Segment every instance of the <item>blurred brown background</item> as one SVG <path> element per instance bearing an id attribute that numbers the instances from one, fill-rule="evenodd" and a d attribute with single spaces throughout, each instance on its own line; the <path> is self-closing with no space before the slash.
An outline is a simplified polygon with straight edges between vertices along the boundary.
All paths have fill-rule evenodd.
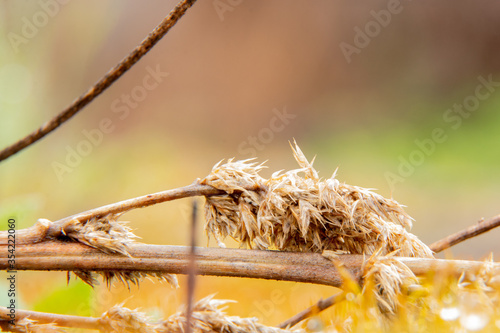
<path id="1" fill-rule="evenodd" d="M 407 210 L 416 220 L 412 231 L 428 243 L 499 212 L 500 108 L 500 3 L 493 1 L 474 2 L 466 1 L 356 1 L 259 1 L 199 0 L 156 47 L 111 88 L 61 128 L 32 147 L 0 163 L 0 218 L 15 216 L 20 227 L 28 227 L 41 217 L 53 220 L 111 202 L 193 183 L 196 178 L 205 176 L 217 161 L 230 157 L 268 160 L 265 177 L 277 170 L 296 168 L 288 143 L 295 138 L 309 159 L 317 154 L 316 167 L 327 178 L 339 166 L 338 178 L 348 183 L 371 188 L 408 206 Z M 6 0 L 0 3 L 0 143 L 2 147 L 22 137 L 59 112 L 133 49 L 175 5 L 174 1 L 23 1 Z M 184 301 L 184 279 L 179 290 L 149 282 L 129 292 L 120 285 L 109 291 L 100 286 L 95 293 L 83 284 L 73 282 L 66 286 L 64 273 L 21 273 L 19 280 L 24 308 L 93 316 L 130 297 L 125 306 L 142 308 L 153 314 L 169 315 Z M 227 311 L 243 316 L 257 316 L 273 326 L 316 300 L 334 293 L 330 288 L 265 281 L 199 277 L 197 298 L 218 292 L 217 297 L 239 300 Z M 144 243 L 187 245 L 190 200 L 183 200 L 125 214 Z M 492 252 L 499 253 L 497 230 L 453 248 L 452 257 L 482 259 Z M 432 139 L 436 128 L 446 137 L 439 142 Z M 278 302 L 270 297 L 276 290 L 284 296 Z M 199 242 L 205 246 L 206 238 L 200 225 Z"/>

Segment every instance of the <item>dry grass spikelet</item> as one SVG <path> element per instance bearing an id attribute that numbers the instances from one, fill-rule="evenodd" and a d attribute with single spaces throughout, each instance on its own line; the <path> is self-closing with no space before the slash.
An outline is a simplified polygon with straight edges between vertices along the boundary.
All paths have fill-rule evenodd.
<path id="1" fill-rule="evenodd" d="M 126 224 L 128 222 L 118 221 L 120 214 L 109 214 L 99 218 L 95 218 L 81 222 L 77 220 L 72 220 L 63 227 L 64 234 L 74 240 L 100 250 L 106 253 L 117 253 L 129 256 L 127 249 L 129 244 L 135 241 L 137 237 Z"/>
<path id="2" fill-rule="evenodd" d="M 24 318 L 15 322 L 17 323 L 14 325 L 9 324 L 6 331 L 12 332 L 41 333 L 62 333 L 66 332 L 66 331 L 52 323 L 44 324 L 39 324 L 36 320 L 32 320 L 28 318 Z M 1 328 L 4 329 L 4 327 Z"/>
<path id="3" fill-rule="evenodd" d="M 205 208 L 206 222 L 205 229 L 223 246 L 222 240 L 227 236 L 233 237 L 243 246 L 260 249 L 275 249 L 288 251 L 321 252 L 325 250 L 339 250 L 354 254 L 371 254 L 381 249 L 383 255 L 399 249 L 398 256 L 432 257 L 432 251 L 414 235 L 404 229 L 412 226 L 412 219 L 396 201 L 384 197 L 368 189 L 341 183 L 336 177 L 336 171 L 330 179 L 321 180 L 313 167 L 296 143 L 292 149 L 296 160 L 301 168 L 283 173 L 275 172 L 269 180 L 258 176 L 264 166 L 248 160 L 234 162 L 230 160 L 224 164 L 218 163 L 200 183 L 210 185 L 225 192 L 227 194 L 207 197 Z"/>
<path id="4" fill-rule="evenodd" d="M 126 224 L 128 222 L 118 221 L 120 214 L 109 214 L 100 218 L 95 218 L 81 222 L 77 220 L 72 220 L 63 227 L 64 235 L 76 241 L 87 245 L 106 253 L 126 255 L 130 257 L 128 250 L 129 245 L 134 242 L 137 237 Z M 174 287 L 178 287 L 177 277 L 172 274 L 164 274 L 160 272 L 128 271 L 73 271 L 74 274 L 91 286 L 98 285 L 97 276 L 101 276 L 109 288 L 116 279 L 126 285 L 130 290 L 130 283 L 138 286 L 142 279 L 152 277 L 166 281 Z"/>
<path id="5" fill-rule="evenodd" d="M 243 318 L 226 315 L 222 306 L 233 301 L 213 299 L 213 294 L 194 304 L 191 320 L 191 325 L 193 333 L 234 333 L 238 332 L 253 333 L 273 333 L 302 332 L 301 330 L 292 331 L 266 326 L 258 323 L 256 318 Z M 154 322 L 145 314 L 136 310 L 132 310 L 125 308 L 121 304 L 112 308 L 102 315 L 100 321 L 103 328 L 110 332 L 126 332 L 163 333 L 169 332 L 180 333 L 185 332 L 186 318 L 186 314 L 184 310 L 172 315 L 164 321 L 158 322 Z"/>
<path id="6" fill-rule="evenodd" d="M 166 281 L 173 287 L 178 288 L 179 286 L 176 274 L 168 274 L 154 271 L 150 272 L 146 271 L 71 271 L 77 276 L 89 285 L 93 287 L 98 284 L 97 276 L 101 276 L 109 289 L 115 280 L 125 284 L 130 291 L 130 284 L 138 286 L 143 279 L 148 278 L 153 278 L 162 281 Z"/>
<path id="7" fill-rule="evenodd" d="M 245 192 L 249 188 L 259 188 L 265 180 L 258 173 L 266 167 L 262 164 L 257 164 L 256 162 L 252 162 L 254 158 L 245 160 L 232 162 L 235 159 L 229 159 L 226 164 L 222 164 L 223 161 L 219 161 L 213 168 L 211 174 L 204 178 L 204 181 L 217 188 L 225 191 L 229 194 L 231 194 L 235 191 Z M 227 168 L 227 164 L 231 164 L 231 168 Z"/>
<path id="8" fill-rule="evenodd" d="M 153 324 L 148 316 L 141 312 L 122 307 L 123 303 L 113 307 L 103 314 L 100 319 L 101 325 L 105 328 L 106 332 L 117 333 L 125 332 L 128 333 L 134 333 L 138 332 L 145 333 L 157 333 L 157 324 Z"/>
<path id="9" fill-rule="evenodd" d="M 394 314 L 399 304 L 400 296 L 402 292 L 412 285 L 418 285 L 418 279 L 410 269 L 403 263 L 393 258 L 395 252 L 380 258 L 379 253 L 375 253 L 364 263 L 363 272 L 363 278 L 365 282 L 363 286 L 363 293 L 374 293 L 377 304 L 379 309 L 382 313 L 391 315 Z"/>
<path id="10" fill-rule="evenodd" d="M 234 301 L 224 300 L 219 300 L 213 299 L 213 294 L 202 299 L 194 304 L 191 323 L 192 327 L 194 333 L 234 333 L 238 332 L 253 333 L 274 333 L 297 332 L 303 332 L 299 330 L 295 331 L 285 330 L 273 327 L 266 326 L 257 322 L 257 318 L 243 318 L 235 316 L 229 316 L 225 314 L 223 305 Z M 184 328 L 186 324 L 186 320 L 185 311 L 181 311 L 171 316 L 165 321 L 161 325 L 158 332 L 170 332 L 179 333 L 184 332 Z"/>
<path id="11" fill-rule="evenodd" d="M 500 289 L 500 271 L 496 268 L 494 264 L 493 256 L 491 253 L 489 259 L 485 260 L 483 264 L 477 272 L 466 272 L 469 274 L 462 274 L 458 287 L 461 289 L 474 289 L 479 290 L 486 293 L 491 293 L 496 292 L 497 294 Z"/>

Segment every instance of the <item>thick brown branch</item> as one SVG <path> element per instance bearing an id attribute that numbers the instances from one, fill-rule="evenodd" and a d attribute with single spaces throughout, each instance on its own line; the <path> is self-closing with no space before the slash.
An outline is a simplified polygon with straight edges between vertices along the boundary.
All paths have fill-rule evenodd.
<path id="1" fill-rule="evenodd" d="M 0 161 L 4 160 L 39 140 L 57 128 L 72 117 L 109 87 L 146 54 L 175 24 L 197 0 L 181 0 L 178 4 L 160 24 L 124 59 L 107 73 L 85 93 L 75 100 L 64 110 L 52 119 L 45 123 L 38 129 L 10 146 L 7 147 L 0 151 Z"/>
<path id="2" fill-rule="evenodd" d="M 180 274 L 186 274 L 189 270 L 190 247 L 159 245 L 134 244 L 130 246 L 129 252 L 132 258 L 120 255 L 106 254 L 96 249 L 77 243 L 53 242 L 43 242 L 37 244 L 16 246 L 16 252 L 15 269 L 19 270 L 108 271 L 141 271 Z M 332 262 L 319 254 L 214 248 L 196 248 L 196 257 L 197 275 L 208 275 L 258 278 L 313 283 L 326 285 L 341 286 L 341 278 Z M 363 256 L 342 256 L 342 261 L 353 276 L 359 277 Z M 0 246 L 0 269 L 9 269 L 7 258 L 7 246 Z"/>
<path id="3" fill-rule="evenodd" d="M 500 215 L 498 215 L 493 217 L 486 221 L 480 222 L 476 224 L 458 232 L 448 236 L 430 245 L 431 250 L 437 253 L 449 248 L 452 246 L 479 235 L 488 231 L 500 225 Z"/>
<path id="4" fill-rule="evenodd" d="M 132 244 L 128 251 L 133 258 L 117 254 L 105 254 L 96 249 L 78 243 L 58 242 L 44 242 L 36 244 L 16 246 L 15 270 L 106 271 L 118 271 L 157 272 L 177 274 L 187 274 L 189 265 L 190 247 L 161 245 Z M 320 284 L 338 287 L 342 285 L 342 279 L 333 262 L 319 254 L 315 253 L 209 248 L 196 248 L 197 275 L 206 275 L 257 278 L 299 282 Z M 449 260 L 397 257 L 417 275 L 422 275 L 431 270 L 447 269 L 459 274 L 467 270 L 476 270 L 482 267 L 482 262 L 458 260 Z M 352 276 L 359 280 L 364 257 L 360 255 L 340 255 L 339 259 Z M 4 270 L 9 269 L 7 246 L 3 244 L 0 248 L 0 269 Z M 494 263 L 495 269 L 500 269 L 500 264 Z"/>

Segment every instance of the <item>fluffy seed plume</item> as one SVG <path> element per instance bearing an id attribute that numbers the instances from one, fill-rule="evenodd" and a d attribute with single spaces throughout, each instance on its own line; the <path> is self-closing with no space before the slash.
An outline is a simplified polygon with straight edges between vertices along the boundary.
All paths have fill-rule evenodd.
<path id="1" fill-rule="evenodd" d="M 123 303 L 113 307 L 103 314 L 100 319 L 101 325 L 105 328 L 107 332 L 113 333 L 117 333 L 121 332 L 130 333 L 140 332 L 145 333 L 154 333 L 158 332 L 157 328 L 157 324 L 152 323 L 149 317 L 145 314 L 141 312 L 122 307 Z"/>
<path id="2" fill-rule="evenodd" d="M 126 224 L 126 222 L 118 221 L 119 214 L 109 214 L 100 218 L 95 218 L 81 222 L 77 220 L 72 220 L 63 227 L 64 234 L 68 237 L 79 242 L 95 248 L 107 253 L 117 253 L 129 256 L 127 249 L 129 244 L 135 241 L 137 237 Z"/>
<path id="3" fill-rule="evenodd" d="M 79 242 L 95 248 L 106 253 L 115 253 L 131 257 L 128 251 L 129 244 L 133 243 L 137 237 L 126 224 L 128 222 L 118 221 L 120 214 L 109 214 L 100 218 L 95 218 L 81 222 L 77 220 L 72 220 L 63 227 L 63 232 L 65 236 Z M 159 272 L 119 271 L 98 271 L 94 272 L 88 271 L 74 271 L 73 273 L 92 287 L 97 284 L 97 276 L 101 276 L 109 288 L 116 279 L 126 285 L 130 290 L 130 283 L 138 286 L 142 279 L 152 277 L 166 281 L 174 287 L 178 287 L 177 277 L 172 274 L 163 274 Z"/>
<path id="4" fill-rule="evenodd" d="M 224 238 L 228 235 L 239 241 L 242 246 L 260 249 L 275 249 L 287 251 L 320 252 L 325 250 L 342 251 L 353 254 L 371 254 L 381 249 L 381 255 L 398 250 L 399 256 L 432 257 L 432 251 L 415 236 L 404 229 L 412 226 L 412 219 L 396 201 L 384 197 L 368 189 L 341 183 L 336 177 L 336 173 L 329 179 L 321 180 L 313 167 L 296 144 L 292 148 L 296 160 L 301 168 L 283 173 L 277 171 L 267 180 L 258 175 L 264 166 L 248 160 L 234 162 L 230 160 L 224 164 L 218 163 L 209 175 L 199 182 L 224 191 L 227 194 L 207 197 L 205 208 L 207 233 L 213 235 L 222 247 Z"/>
<path id="5" fill-rule="evenodd" d="M 378 253 L 375 253 L 365 262 L 363 272 L 363 278 L 365 282 L 363 286 L 363 293 L 370 292 L 374 293 L 380 311 L 385 314 L 394 314 L 398 304 L 399 296 L 404 289 L 418 284 L 418 280 L 412 271 L 404 264 L 393 258 L 394 253 L 384 257 L 379 257 Z"/>
<path id="6" fill-rule="evenodd" d="M 273 333 L 302 332 L 301 330 L 295 331 L 285 330 L 266 326 L 257 322 L 257 318 L 242 318 L 234 316 L 229 316 L 224 313 L 222 306 L 233 301 L 213 299 L 213 294 L 197 302 L 194 306 L 191 320 L 192 330 L 195 333 L 233 333 L 237 332 L 254 333 Z M 186 314 L 184 310 L 172 315 L 164 321 L 154 323 L 147 315 L 136 310 L 131 310 L 118 305 L 109 310 L 101 316 L 100 322 L 102 326 L 110 332 L 117 332 L 172 333 L 180 333 L 185 332 L 186 318 Z"/>
<path id="7" fill-rule="evenodd" d="M 23 318 L 23 319 L 16 321 L 14 325 L 10 324 L 2 325 L 2 331 L 16 332 L 37 333 L 62 333 L 66 332 L 66 331 L 52 323 L 46 324 L 39 324 L 36 320 L 32 320 L 28 318 Z"/>
<path id="8" fill-rule="evenodd" d="M 178 288 L 179 286 L 176 274 L 168 274 L 160 272 L 136 271 L 71 271 L 80 279 L 92 287 L 98 284 L 98 276 L 101 276 L 109 289 L 115 280 L 125 284 L 130 291 L 130 284 L 138 286 L 143 279 L 148 278 L 154 278 L 161 281 L 166 281 L 173 287 Z M 69 276 L 70 272 L 68 272 L 68 282 L 69 280 Z"/>
<path id="9" fill-rule="evenodd" d="M 235 316 L 227 316 L 221 306 L 233 301 L 223 300 L 219 300 L 213 299 L 213 294 L 199 301 L 194 305 L 191 322 L 193 333 L 232 333 L 236 332 L 257 333 L 274 333 L 297 332 L 302 332 L 301 330 L 295 331 L 285 330 L 273 327 L 269 327 L 262 324 L 258 323 L 257 318 L 243 318 Z M 184 332 L 184 328 L 186 324 L 185 310 L 171 316 L 159 326 L 158 332 L 168 332 L 179 333 Z"/>

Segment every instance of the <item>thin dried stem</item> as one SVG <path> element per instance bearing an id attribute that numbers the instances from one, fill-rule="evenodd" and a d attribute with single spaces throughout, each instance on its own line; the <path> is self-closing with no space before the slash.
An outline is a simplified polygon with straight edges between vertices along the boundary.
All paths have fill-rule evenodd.
<path id="1" fill-rule="evenodd" d="M 65 226 L 71 222 L 77 221 L 82 222 L 95 218 L 100 218 L 110 214 L 116 214 L 125 212 L 134 209 L 146 207 L 168 201 L 189 197 L 202 195 L 207 196 L 225 193 L 208 185 L 200 185 L 195 183 L 191 185 L 175 189 L 163 191 L 134 198 L 103 206 L 70 216 L 51 223 L 49 221 L 41 219 L 32 227 L 16 231 L 16 245 L 37 243 L 49 238 L 57 238 L 63 231 Z M 8 233 L 5 231 L 0 231 L 0 245 L 8 244 Z"/>
<path id="2" fill-rule="evenodd" d="M 194 293 L 195 288 L 196 266 L 196 231 L 197 209 L 197 205 L 196 201 L 193 201 L 192 212 L 191 228 L 190 233 L 190 243 L 191 243 L 189 260 L 188 273 L 187 300 L 186 323 L 186 333 L 192 333 L 191 323 L 193 307 Z"/>
<path id="3" fill-rule="evenodd" d="M 182 0 L 177 5 L 169 14 L 129 55 L 107 73 L 85 93 L 75 100 L 69 106 L 56 116 L 44 124 L 35 131 L 11 145 L 0 151 L 0 161 L 4 160 L 25 148 L 36 142 L 63 124 L 81 110 L 115 82 L 129 69 L 143 57 L 147 52 L 153 48 L 156 44 L 176 23 L 197 0 Z"/>
<path id="4" fill-rule="evenodd" d="M 173 274 L 187 274 L 189 265 L 190 247 L 161 245 L 131 244 L 129 248 L 130 257 L 117 254 L 109 254 L 79 243 L 57 242 L 45 242 L 34 244 L 16 246 L 16 270 L 40 270 L 122 272 L 153 272 Z M 196 248 L 197 275 L 206 275 L 257 278 L 320 284 L 341 287 L 343 280 L 334 263 L 320 254 L 310 253 L 214 248 Z M 465 271 L 479 270 L 485 263 L 477 261 L 431 259 L 425 258 L 392 257 L 410 268 L 415 275 L 423 275 L 432 270 L 448 270 L 458 275 Z M 357 280 L 361 279 L 364 255 L 339 255 L 338 259 L 346 270 Z M 9 269 L 7 246 L 3 245 L 0 248 L 0 269 L 4 270 Z M 500 269 L 500 264 L 492 262 L 492 269 Z"/>
<path id="5" fill-rule="evenodd" d="M 277 327 L 279 328 L 286 329 L 290 328 L 302 321 L 312 316 L 316 315 L 322 311 L 345 299 L 345 292 L 340 292 L 336 294 L 325 299 L 321 299 L 315 304 L 292 317 L 279 324 Z"/>
<path id="6" fill-rule="evenodd" d="M 25 318 L 28 318 L 35 321 L 39 324 L 48 324 L 52 323 L 58 326 L 63 327 L 69 327 L 85 329 L 92 329 L 97 330 L 101 329 L 100 318 L 86 317 L 70 315 L 65 315 L 32 311 L 16 309 L 16 321 L 20 322 L 19 321 Z M 6 321 L 12 320 L 9 316 L 9 310 L 4 307 L 0 307 L 0 319 Z"/>
<path id="7" fill-rule="evenodd" d="M 440 252 L 466 240 L 477 236 L 499 226 L 500 226 L 500 214 L 491 218 L 486 221 L 479 221 L 478 223 L 458 232 L 448 236 L 440 240 L 435 242 L 429 246 L 431 250 L 437 253 Z"/>

